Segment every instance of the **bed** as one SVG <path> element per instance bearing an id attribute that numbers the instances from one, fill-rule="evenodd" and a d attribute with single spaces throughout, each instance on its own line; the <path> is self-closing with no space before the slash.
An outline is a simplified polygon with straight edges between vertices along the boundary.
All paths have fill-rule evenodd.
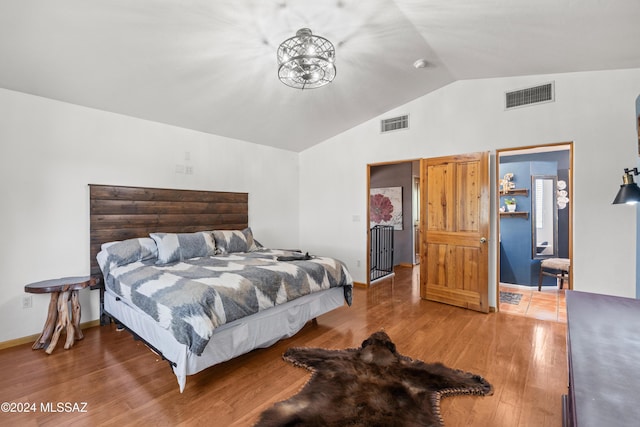
<path id="1" fill-rule="evenodd" d="M 248 223 L 248 193 L 237 193 L 90 185 L 90 247 L 91 273 L 101 281 L 101 322 L 106 323 L 112 320 L 124 327 L 170 363 L 182 393 L 187 376 L 255 349 L 269 346 L 281 339 L 293 336 L 310 320 L 351 302 L 353 282 L 344 264 L 333 258 L 306 254 L 296 250 L 266 248 L 255 239 Z"/>

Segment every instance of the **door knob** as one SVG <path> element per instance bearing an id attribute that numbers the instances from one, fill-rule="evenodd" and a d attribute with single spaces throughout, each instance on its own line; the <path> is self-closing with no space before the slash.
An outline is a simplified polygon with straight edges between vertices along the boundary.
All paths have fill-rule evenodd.
<path id="1" fill-rule="evenodd" d="M 480 241 L 482 244 L 486 243 L 487 239 L 485 237 L 481 237 L 480 240 Z"/>

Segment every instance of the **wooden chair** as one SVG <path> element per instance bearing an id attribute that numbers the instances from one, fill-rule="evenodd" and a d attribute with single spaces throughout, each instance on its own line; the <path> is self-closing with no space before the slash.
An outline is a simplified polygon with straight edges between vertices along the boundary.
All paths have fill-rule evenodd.
<path id="1" fill-rule="evenodd" d="M 538 290 L 541 291 L 543 275 L 554 277 L 560 279 L 560 289 L 563 289 L 564 282 L 569 281 L 570 259 L 564 258 L 549 258 L 541 261 L 540 268 L 538 283 Z"/>

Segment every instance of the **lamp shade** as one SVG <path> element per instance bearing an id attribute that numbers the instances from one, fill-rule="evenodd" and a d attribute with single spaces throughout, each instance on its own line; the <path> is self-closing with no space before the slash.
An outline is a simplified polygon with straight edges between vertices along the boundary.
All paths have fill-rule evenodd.
<path id="1" fill-rule="evenodd" d="M 640 173 L 637 168 L 630 169 L 628 168 L 624 168 L 623 183 L 620 188 L 612 204 L 634 204 L 640 202 L 640 189 L 634 181 L 634 175 L 639 175 Z"/>
<path id="2" fill-rule="evenodd" d="M 612 204 L 621 204 L 625 203 L 632 204 L 636 203 L 640 201 L 640 188 L 633 182 L 629 184 L 622 184 Z"/>

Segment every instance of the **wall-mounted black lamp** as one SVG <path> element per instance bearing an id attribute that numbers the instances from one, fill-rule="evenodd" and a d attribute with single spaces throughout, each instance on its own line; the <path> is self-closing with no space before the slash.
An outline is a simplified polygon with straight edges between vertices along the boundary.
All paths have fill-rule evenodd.
<path id="1" fill-rule="evenodd" d="M 623 175 L 623 183 L 620 188 L 612 204 L 621 204 L 625 203 L 630 204 L 634 204 L 640 202 L 640 189 L 634 181 L 633 175 L 639 175 L 640 173 L 637 168 L 630 169 L 626 168 L 624 170 L 625 175 Z"/>

